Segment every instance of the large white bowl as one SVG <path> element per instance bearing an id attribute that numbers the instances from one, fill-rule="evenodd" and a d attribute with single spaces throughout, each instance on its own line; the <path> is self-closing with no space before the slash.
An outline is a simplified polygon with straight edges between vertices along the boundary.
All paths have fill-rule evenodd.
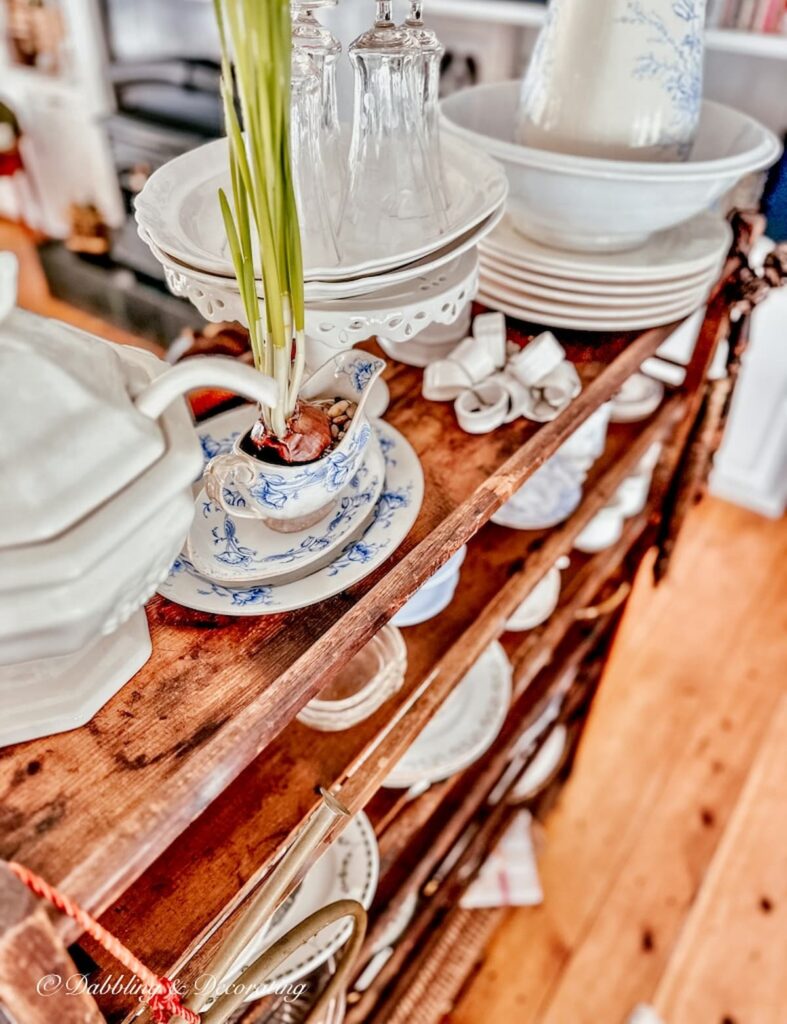
<path id="1" fill-rule="evenodd" d="M 769 167 L 779 156 L 782 148 L 776 136 L 752 118 L 729 107 L 704 100 L 696 139 L 688 161 L 656 163 L 597 159 L 525 147 L 514 142 L 520 82 L 511 81 L 474 87 L 454 94 L 441 103 L 443 120 L 447 129 L 502 162 L 509 180 L 509 211 L 518 230 L 548 246 L 583 251 L 622 251 L 643 244 L 650 235 L 684 222 L 715 203 L 746 174 Z"/>

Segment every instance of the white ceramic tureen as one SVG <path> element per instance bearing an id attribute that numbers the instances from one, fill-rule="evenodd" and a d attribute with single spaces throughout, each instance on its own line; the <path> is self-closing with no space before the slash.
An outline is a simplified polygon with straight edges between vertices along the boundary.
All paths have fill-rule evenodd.
<path id="1" fill-rule="evenodd" d="M 183 393 L 199 385 L 228 388 L 256 401 L 275 402 L 275 383 L 242 363 L 216 358 L 193 359 L 173 369 L 147 352 L 110 344 L 56 322 L 13 309 L 0 324 L 0 432 L 5 442 L 0 451 L 0 712 L 0 745 L 73 727 L 86 721 L 149 658 L 151 646 L 143 607 L 181 549 L 193 517 L 192 483 L 202 470 L 202 455 Z"/>

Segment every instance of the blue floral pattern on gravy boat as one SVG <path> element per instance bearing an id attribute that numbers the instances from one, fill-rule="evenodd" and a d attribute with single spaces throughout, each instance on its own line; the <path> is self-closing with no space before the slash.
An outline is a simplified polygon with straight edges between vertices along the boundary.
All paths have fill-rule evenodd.
<path id="1" fill-rule="evenodd" d="M 360 581 L 383 562 L 398 547 L 413 525 L 423 499 L 423 476 L 417 456 L 407 441 L 390 425 L 381 421 L 374 428 L 385 457 L 385 482 L 372 519 L 361 536 L 347 544 L 330 564 L 295 582 L 263 586 L 255 585 L 239 586 L 220 584 L 207 579 L 198 572 L 189 558 L 182 556 L 177 559 L 159 592 L 180 604 L 209 613 L 247 616 L 278 613 L 308 606 L 338 593 Z M 236 410 L 229 414 L 223 414 L 222 419 L 232 421 L 234 430 L 239 417 L 248 419 L 248 410 Z"/>
<path id="2" fill-rule="evenodd" d="M 367 456 L 328 517 L 308 529 L 293 533 L 274 532 L 262 522 L 243 520 L 225 511 L 202 491 L 198 503 L 198 512 L 189 535 L 188 553 L 195 570 L 215 582 L 233 585 L 257 583 L 280 584 L 292 576 L 293 570 L 309 570 L 310 565 L 324 564 L 354 538 L 370 519 L 383 490 L 386 466 L 376 435 L 370 442 Z"/>
<path id="3" fill-rule="evenodd" d="M 344 436 L 336 447 L 315 462 L 304 465 L 274 465 L 245 454 L 240 447 L 241 436 L 236 437 L 228 452 L 225 442 L 208 435 L 201 436 L 203 451 L 218 451 L 205 468 L 204 481 L 208 496 L 226 511 L 242 518 L 262 519 L 274 528 L 283 521 L 301 520 L 304 527 L 317 522 L 329 512 L 332 503 L 347 487 L 364 459 L 371 435 L 371 429 L 364 410 L 369 391 L 385 365 L 384 361 L 361 351 L 351 350 L 336 355 L 310 377 L 301 390 L 301 397 L 306 401 L 328 398 L 348 399 L 356 404 L 356 410 Z"/>

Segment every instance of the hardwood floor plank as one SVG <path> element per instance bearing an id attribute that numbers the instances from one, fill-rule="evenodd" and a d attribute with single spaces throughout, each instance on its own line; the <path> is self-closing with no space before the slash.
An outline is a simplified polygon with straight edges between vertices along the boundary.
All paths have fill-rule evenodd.
<path id="1" fill-rule="evenodd" d="M 699 1021 L 733 1020 L 739 1024 L 783 1024 L 787 1011 L 787 823 L 784 796 L 787 791 L 787 760 L 784 741 L 787 736 L 787 697 L 781 698 L 742 794 L 653 1002 L 668 1024 L 695 1024 Z"/>
<path id="2" fill-rule="evenodd" d="M 454 1024 L 470 1024 L 487 1019 L 516 1020 L 518 1024 L 558 1024 L 623 1020 L 635 1002 L 652 994 L 667 955 L 742 786 L 781 689 L 786 654 L 780 601 L 787 593 L 787 524 L 772 523 L 710 499 L 691 515 L 671 577 L 656 591 L 641 574 L 598 698 L 573 777 L 549 821 L 547 847 L 540 862 L 546 902 L 542 908 L 512 912 L 490 948 L 485 965 L 451 1018 Z"/>

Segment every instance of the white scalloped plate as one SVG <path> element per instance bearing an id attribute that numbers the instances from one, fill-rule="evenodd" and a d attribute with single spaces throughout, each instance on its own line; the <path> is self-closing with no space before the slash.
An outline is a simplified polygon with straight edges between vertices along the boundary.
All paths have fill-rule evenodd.
<path id="1" fill-rule="evenodd" d="M 162 251 L 192 268 L 227 277 L 234 275 L 218 200 L 218 188 L 230 193 L 226 139 L 219 139 L 190 151 L 166 163 L 152 174 L 135 200 L 136 219 L 140 227 Z M 507 179 L 501 167 L 489 157 L 456 138 L 445 135 L 442 141 L 449 192 L 452 197 L 449 228 L 441 234 L 426 235 L 419 245 L 393 255 L 363 251 L 351 252 L 340 266 L 319 267 L 309 264 L 308 238 L 304 240 L 305 278 L 309 280 L 340 280 L 400 267 L 445 247 L 483 221 L 501 206 L 508 192 Z"/>
<path id="2" fill-rule="evenodd" d="M 320 908 L 341 899 L 355 899 L 368 909 L 376 892 L 379 875 L 379 851 L 373 828 L 365 812 L 359 812 L 312 866 L 295 892 L 275 913 L 269 928 L 249 945 L 239 959 L 241 964 L 248 964 L 296 925 Z M 309 974 L 328 960 L 348 939 L 352 926 L 349 921 L 339 921 L 327 927 L 290 955 L 263 986 L 245 995 L 246 1002 L 278 989 L 283 989 Z M 236 975 L 237 969 L 233 964 L 228 977 Z"/>

